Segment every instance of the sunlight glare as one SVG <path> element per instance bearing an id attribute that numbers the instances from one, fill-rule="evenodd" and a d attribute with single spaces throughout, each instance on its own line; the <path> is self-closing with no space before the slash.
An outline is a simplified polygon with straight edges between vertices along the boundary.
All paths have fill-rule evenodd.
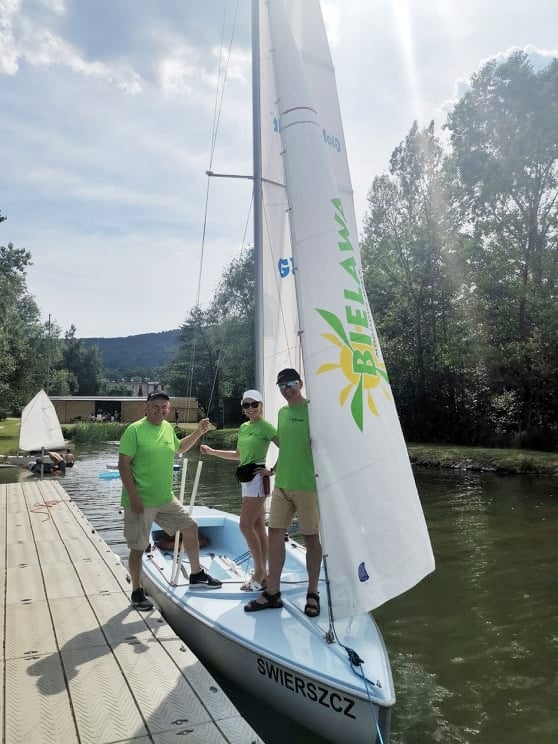
<path id="1" fill-rule="evenodd" d="M 418 66 L 415 62 L 415 55 L 409 6 L 409 0 L 393 0 L 394 14 L 400 42 L 403 52 L 408 81 L 411 92 L 412 117 L 421 120 L 422 109 L 421 96 L 419 90 L 418 80 L 415 71 Z"/>

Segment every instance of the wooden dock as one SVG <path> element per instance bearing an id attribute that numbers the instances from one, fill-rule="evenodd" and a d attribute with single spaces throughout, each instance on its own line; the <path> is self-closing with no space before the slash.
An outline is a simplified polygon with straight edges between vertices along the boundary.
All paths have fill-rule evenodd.
<path id="1" fill-rule="evenodd" d="M 126 742 L 165 744 L 258 743 L 262 741 L 245 721 L 198 660 L 156 611 L 141 613 L 130 607 L 127 571 L 56 480 L 30 480 L 24 483 L 0 484 L 0 600 L 0 633 L 3 640 L 2 676 L 4 692 L 0 698 L 1 741 L 7 744 L 74 744 L 106 744 Z"/>

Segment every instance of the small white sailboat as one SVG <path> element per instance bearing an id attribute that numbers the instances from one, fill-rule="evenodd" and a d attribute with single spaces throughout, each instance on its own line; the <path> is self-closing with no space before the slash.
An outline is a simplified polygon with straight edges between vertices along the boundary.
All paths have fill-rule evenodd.
<path id="1" fill-rule="evenodd" d="M 254 198 L 257 281 L 257 340 L 261 340 L 261 356 L 257 359 L 256 385 L 264 388 L 266 417 L 272 421 L 282 401 L 274 383 L 279 369 L 298 368 L 305 383 L 318 488 L 324 561 L 321 577 L 322 613 L 316 619 L 304 615 L 307 580 L 304 548 L 289 539 L 281 582 L 283 608 L 254 613 L 243 612 L 250 595 L 239 590 L 251 569 L 236 515 L 196 506 L 192 512 L 208 545 L 201 550 L 203 568 L 224 582 L 221 589 L 206 592 L 188 586 L 186 563 L 177 574 L 174 555 L 155 548 L 144 556 L 144 586 L 179 635 L 200 656 L 248 692 L 332 742 L 387 742 L 395 695 L 387 650 L 370 611 L 413 586 L 435 568 L 430 542 L 363 283 L 351 185 L 332 63 L 318 0 L 252 0 L 255 111 Z"/>
<path id="2" fill-rule="evenodd" d="M 45 391 L 41 389 L 22 410 L 18 447 L 20 454 L 7 457 L 8 462 L 13 465 L 25 466 L 36 462 L 37 456 L 23 453 L 40 453 L 41 458 L 48 462 L 48 457 L 45 453 L 51 450 L 65 449 L 66 444 L 55 408 Z"/>

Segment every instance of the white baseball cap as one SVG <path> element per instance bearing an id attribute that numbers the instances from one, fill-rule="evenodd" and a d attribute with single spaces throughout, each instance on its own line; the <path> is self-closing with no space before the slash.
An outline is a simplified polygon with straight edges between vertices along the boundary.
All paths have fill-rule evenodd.
<path id="1" fill-rule="evenodd" d="M 258 391 L 254 389 L 244 391 L 242 398 L 242 402 L 243 401 L 248 398 L 258 402 L 262 402 L 263 398 L 262 394 Z"/>

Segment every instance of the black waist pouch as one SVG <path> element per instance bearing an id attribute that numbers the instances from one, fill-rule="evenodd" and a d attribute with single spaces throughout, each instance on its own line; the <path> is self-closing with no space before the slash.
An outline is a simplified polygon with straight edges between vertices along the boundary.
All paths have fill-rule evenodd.
<path id="1" fill-rule="evenodd" d="M 251 481 L 254 478 L 256 469 L 262 465 L 255 463 L 247 463 L 247 464 L 238 466 L 236 470 L 236 476 L 239 482 L 244 483 Z"/>

